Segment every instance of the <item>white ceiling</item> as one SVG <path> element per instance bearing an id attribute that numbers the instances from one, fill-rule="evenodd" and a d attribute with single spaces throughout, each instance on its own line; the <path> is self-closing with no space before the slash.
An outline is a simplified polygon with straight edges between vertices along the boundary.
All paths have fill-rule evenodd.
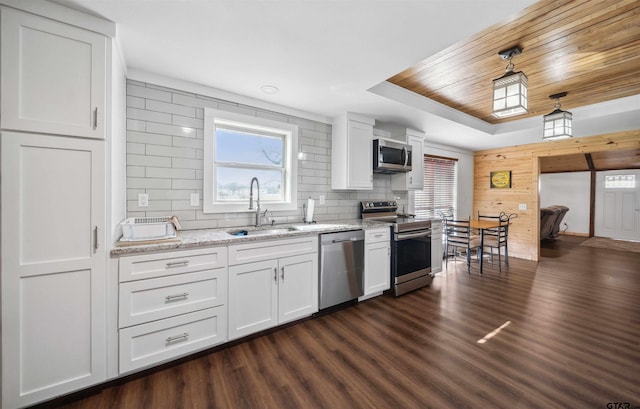
<path id="1" fill-rule="evenodd" d="M 308 113 L 310 117 L 327 121 L 343 112 L 356 112 L 374 117 L 381 128 L 399 125 L 425 131 L 428 141 L 478 150 L 540 141 L 541 118 L 535 118 L 493 126 L 385 82 L 387 78 L 439 51 L 511 16 L 531 4 L 532 0 L 206 0 L 53 0 L 58 3 L 114 21 L 129 73 L 144 73 L 186 81 Z M 573 110 L 575 134 L 579 136 L 640 128 L 640 96 Z M 263 85 L 275 85 L 281 92 L 267 96 L 259 89 Z"/>

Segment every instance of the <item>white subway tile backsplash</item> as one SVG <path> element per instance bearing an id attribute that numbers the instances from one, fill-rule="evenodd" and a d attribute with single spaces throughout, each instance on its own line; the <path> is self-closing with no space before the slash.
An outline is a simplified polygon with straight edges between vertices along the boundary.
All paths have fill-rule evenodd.
<path id="1" fill-rule="evenodd" d="M 134 165 L 144 166 L 167 167 L 171 167 L 172 158 L 168 157 L 151 156 L 135 154 L 127 154 L 127 164 Z"/>
<path id="2" fill-rule="evenodd" d="M 173 216 L 177 216 L 180 222 L 190 220 L 195 220 L 195 211 L 184 211 L 186 210 L 176 211 L 172 210 L 168 210 L 160 211 L 152 211 L 146 212 L 146 217 L 158 217 Z"/>
<path id="3" fill-rule="evenodd" d="M 128 83 L 127 86 L 127 95 L 139 97 L 147 99 L 169 102 L 171 101 L 172 96 L 171 92 L 158 90 L 140 86 L 134 84 Z"/>
<path id="4" fill-rule="evenodd" d="M 194 159 L 176 158 L 171 158 L 171 165 L 173 168 L 196 169 L 203 169 L 203 160 Z"/>
<path id="5" fill-rule="evenodd" d="M 220 110 L 224 110 L 224 111 L 237 113 L 249 116 L 256 116 L 256 108 L 249 108 L 244 106 L 240 106 L 236 104 L 223 102 L 219 102 L 218 106 Z"/>
<path id="6" fill-rule="evenodd" d="M 171 179 L 159 179 L 149 178 L 127 177 L 127 188 L 141 188 L 145 189 L 148 188 L 167 189 L 171 189 Z"/>
<path id="7" fill-rule="evenodd" d="M 204 129 L 204 119 L 200 118 L 191 118 L 183 116 L 176 115 L 174 114 L 172 118 L 172 124 L 177 126 L 194 128 L 199 129 Z"/>
<path id="8" fill-rule="evenodd" d="M 157 145 L 146 145 L 146 155 L 159 156 L 175 157 L 188 158 L 195 158 L 196 154 L 196 150 L 191 148 L 169 147 Z"/>
<path id="9" fill-rule="evenodd" d="M 157 134 L 144 132 L 134 131 L 127 131 L 126 138 L 127 142 L 131 142 L 149 144 L 172 146 L 172 136 L 168 135 Z"/>
<path id="10" fill-rule="evenodd" d="M 195 179 L 195 170 L 191 169 L 160 168 L 152 167 L 146 167 L 146 177 L 155 178 L 185 179 Z"/>
<path id="11" fill-rule="evenodd" d="M 155 111 L 172 114 L 178 115 L 186 117 L 191 117 L 195 118 L 195 108 L 159 101 L 152 100 L 148 99 L 150 100 L 146 100 L 146 110 L 151 111 Z"/>
<path id="12" fill-rule="evenodd" d="M 136 143 L 129 143 L 128 141 L 126 150 L 128 154 L 145 154 L 145 146 L 144 144 Z"/>
<path id="13" fill-rule="evenodd" d="M 126 176 L 129 177 L 140 177 L 142 178 L 146 177 L 145 173 L 145 169 L 147 169 L 143 166 L 130 166 L 128 165 L 126 169 Z"/>
<path id="14" fill-rule="evenodd" d="M 145 88 L 147 84 L 143 82 L 138 81 L 130 79 L 127 79 L 126 81 L 127 85 L 135 85 Z"/>
<path id="15" fill-rule="evenodd" d="M 170 125 L 171 119 L 167 124 L 155 123 L 147 122 L 147 132 L 157 133 L 175 136 L 189 137 L 196 138 L 196 130 L 193 128 L 174 125 Z M 166 114 L 170 116 L 172 115 Z"/>
<path id="16" fill-rule="evenodd" d="M 132 96 L 127 96 L 126 101 L 126 106 L 129 107 L 134 108 L 145 109 L 145 100 L 146 99 Z"/>
<path id="17" fill-rule="evenodd" d="M 127 118 L 147 121 L 170 124 L 172 119 L 170 114 L 158 112 L 143 110 L 144 109 L 131 108 L 127 107 Z"/>
<path id="18" fill-rule="evenodd" d="M 215 229 L 219 228 L 217 220 L 180 220 L 183 229 L 187 230 L 194 229 Z"/>
<path id="19" fill-rule="evenodd" d="M 172 100 L 174 104 L 202 109 L 203 108 L 208 107 L 213 108 L 217 108 L 217 102 L 212 100 L 197 98 L 198 97 L 188 96 L 184 95 L 175 93 L 173 96 Z"/>
<path id="20" fill-rule="evenodd" d="M 190 200 L 173 200 L 171 203 L 172 210 L 193 210 L 198 208 L 190 204 Z"/>
<path id="21" fill-rule="evenodd" d="M 256 115 L 259 119 L 260 118 L 281 122 L 287 123 L 287 117 L 286 115 L 268 111 L 257 111 Z"/>
<path id="22" fill-rule="evenodd" d="M 162 200 L 149 201 L 149 207 L 138 207 L 138 203 L 137 200 L 131 200 L 127 202 L 127 211 L 143 211 L 147 212 L 152 211 L 162 211 L 171 210 L 171 201 L 160 201 Z"/>
<path id="23" fill-rule="evenodd" d="M 138 196 L 138 194 L 144 193 L 148 193 L 146 189 L 136 189 L 128 188 L 126 194 L 126 200 L 137 200 Z"/>
<path id="24" fill-rule="evenodd" d="M 196 149 L 204 149 L 204 140 L 202 139 L 187 138 L 174 136 L 172 138 L 172 145 L 176 147 L 184 147 Z"/>
<path id="25" fill-rule="evenodd" d="M 196 192 L 203 195 L 204 119 L 204 108 L 208 107 L 298 125 L 300 130 L 296 151 L 306 153 L 306 160 L 298 160 L 298 192 L 299 206 L 297 210 L 269 213 L 270 218 L 279 223 L 302 222 L 302 205 L 309 196 L 318 199 L 319 194 L 326 197 L 325 205 L 316 205 L 316 220 L 321 221 L 354 219 L 359 217 L 359 201 L 364 200 L 392 200 L 395 194 L 391 193 L 389 177 L 376 175 L 373 191 L 335 192 L 330 187 L 331 125 L 312 121 L 214 98 L 136 81 L 127 81 L 127 217 L 146 216 L 150 217 L 177 215 L 185 229 L 206 228 L 230 228 L 250 225 L 255 221 L 253 212 L 202 214 L 202 199 L 198 207 L 190 206 L 190 194 Z M 137 208 L 137 197 L 138 193 L 147 193 L 149 197 L 149 208 Z M 400 192 L 401 200 L 406 201 L 406 194 Z"/>
<path id="26" fill-rule="evenodd" d="M 137 120 L 131 119 L 127 119 L 127 130 L 139 131 L 144 132 L 146 129 L 146 122 L 144 121 Z"/>
<path id="27" fill-rule="evenodd" d="M 192 180 L 182 179 L 172 179 L 172 189 L 182 189 L 203 190 L 203 181 L 196 179 Z"/>
<path id="28" fill-rule="evenodd" d="M 193 190 L 184 190 L 162 189 L 147 189 L 146 192 L 149 196 L 149 200 L 190 200 L 190 194 L 194 192 Z"/>

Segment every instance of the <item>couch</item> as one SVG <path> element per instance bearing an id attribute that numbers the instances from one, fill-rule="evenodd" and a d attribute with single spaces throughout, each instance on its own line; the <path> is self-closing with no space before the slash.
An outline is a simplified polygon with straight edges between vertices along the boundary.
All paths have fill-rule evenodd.
<path id="1" fill-rule="evenodd" d="M 540 225 L 540 239 L 543 240 L 556 238 L 559 232 L 561 222 L 569 209 L 568 207 L 560 205 L 553 205 L 540 209 L 541 218 Z"/>

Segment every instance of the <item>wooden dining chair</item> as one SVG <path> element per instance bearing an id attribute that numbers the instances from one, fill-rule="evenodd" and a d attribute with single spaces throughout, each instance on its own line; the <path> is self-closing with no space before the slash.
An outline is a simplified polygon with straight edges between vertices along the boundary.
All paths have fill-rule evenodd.
<path id="1" fill-rule="evenodd" d="M 449 248 L 453 249 L 454 261 L 458 252 L 458 251 L 464 249 L 466 256 L 466 261 L 468 269 L 470 273 L 471 255 L 472 250 L 481 251 L 480 246 L 480 237 L 476 235 L 472 234 L 472 230 L 470 226 L 470 218 L 464 220 L 447 220 L 444 231 L 446 232 L 446 247 L 445 251 L 448 256 L 450 253 Z M 448 261 L 449 257 L 447 257 L 445 263 L 445 268 L 448 268 Z"/>
<path id="2" fill-rule="evenodd" d="M 447 253 L 447 248 L 446 244 L 447 240 L 447 221 L 452 221 L 454 218 L 454 214 L 452 209 L 448 209 L 446 210 L 438 211 L 437 214 L 440 219 L 441 219 L 443 228 L 443 258 L 447 258 L 451 255 Z"/>
<path id="3" fill-rule="evenodd" d="M 499 225 L 497 228 L 485 230 L 483 244 L 485 248 L 489 248 L 491 262 L 493 263 L 493 259 L 494 249 L 496 249 L 498 254 L 498 261 L 499 271 L 501 271 L 502 254 L 501 249 L 504 248 L 504 261 L 508 266 L 508 236 L 509 226 L 512 219 L 517 217 L 517 214 L 512 214 L 508 215 L 504 212 L 502 212 L 498 215 L 483 215 L 478 212 L 478 219 L 498 221 Z"/>

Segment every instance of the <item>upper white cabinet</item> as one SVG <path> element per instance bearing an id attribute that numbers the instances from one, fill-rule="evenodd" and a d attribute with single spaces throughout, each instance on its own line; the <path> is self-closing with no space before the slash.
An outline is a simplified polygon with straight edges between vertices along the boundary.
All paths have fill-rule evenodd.
<path id="1" fill-rule="evenodd" d="M 1 208 L 2 368 L 2 407 L 7 409 L 25 406 L 103 381 L 106 375 L 105 252 L 104 232 L 105 220 L 105 162 L 104 141 L 24 133 L 3 132 L 0 136 L 1 188 L 2 204 Z"/>
<path id="2" fill-rule="evenodd" d="M 392 175 L 391 181 L 392 189 L 397 191 L 410 190 L 423 190 L 423 180 L 424 176 L 423 169 L 423 141 L 425 136 L 423 133 L 406 128 L 405 141 L 412 146 L 412 170 L 409 172 L 396 174 Z"/>
<path id="3" fill-rule="evenodd" d="M 6 7 L 1 8 L 0 54 L 1 86 L 1 112 L 0 126 L 4 129 L 104 139 L 105 135 L 106 67 L 107 37 L 90 31 Z"/>
<path id="4" fill-rule="evenodd" d="M 371 190 L 373 186 L 373 172 L 372 151 L 373 127 L 375 120 L 361 115 L 349 113 L 336 118 L 334 122 L 332 136 L 332 174 L 331 185 L 332 189 L 359 190 Z"/>

